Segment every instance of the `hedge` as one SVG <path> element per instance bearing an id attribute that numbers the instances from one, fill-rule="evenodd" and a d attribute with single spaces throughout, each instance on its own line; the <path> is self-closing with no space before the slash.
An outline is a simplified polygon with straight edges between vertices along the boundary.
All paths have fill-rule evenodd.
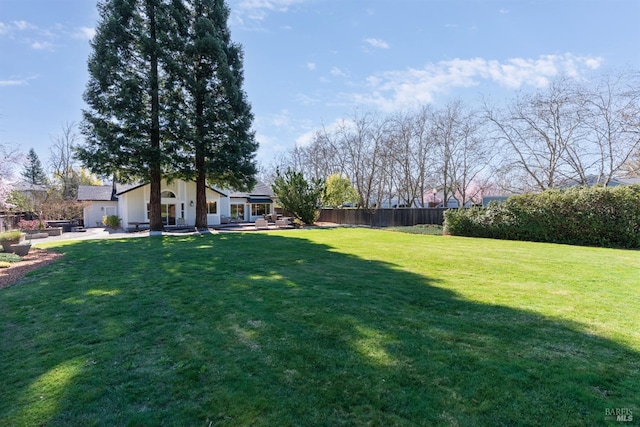
<path id="1" fill-rule="evenodd" d="M 640 248 L 640 185 L 610 187 L 576 187 L 562 190 L 553 189 L 537 194 L 525 194 L 511 197 L 501 204 L 493 202 L 486 208 L 476 208 L 445 211 L 445 233 L 461 236 L 533 241 L 592 246 L 630 248 Z"/>

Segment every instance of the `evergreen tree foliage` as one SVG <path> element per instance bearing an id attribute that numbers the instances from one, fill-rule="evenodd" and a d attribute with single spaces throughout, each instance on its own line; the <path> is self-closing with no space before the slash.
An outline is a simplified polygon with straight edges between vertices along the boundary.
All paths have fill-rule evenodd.
<path id="1" fill-rule="evenodd" d="M 176 140 L 181 142 L 171 156 L 179 177 L 196 180 L 196 227 L 205 228 L 207 224 L 206 211 L 206 183 L 243 190 L 250 190 L 255 184 L 256 165 L 254 159 L 257 146 L 251 127 L 253 116 L 243 88 L 243 56 L 241 46 L 232 42 L 227 23 L 229 11 L 223 0 L 188 0 L 177 5 L 172 16 L 175 22 L 170 26 L 175 29 L 169 43 L 178 54 L 169 61 L 167 68 L 171 85 L 178 89 L 171 101 L 170 129 Z"/>
<path id="2" fill-rule="evenodd" d="M 33 148 L 31 148 L 28 153 L 26 159 L 23 171 L 21 173 L 22 176 L 28 184 L 41 185 L 45 186 L 49 184 L 49 181 L 40 161 L 38 156 Z"/>
<path id="3" fill-rule="evenodd" d="M 101 175 L 112 175 L 122 181 L 146 181 L 150 183 L 150 227 L 152 231 L 162 230 L 162 222 L 160 200 L 160 185 L 164 166 L 168 163 L 162 145 L 160 129 L 162 98 L 168 96 L 160 82 L 161 54 L 170 55 L 167 50 L 162 50 L 160 34 L 164 34 L 169 30 L 162 25 L 168 21 L 157 18 L 168 12 L 167 2 L 162 0 L 105 0 L 99 3 L 100 19 L 92 45 L 93 51 L 87 63 L 90 77 L 84 96 L 88 108 L 83 111 L 84 121 L 82 131 L 86 138 L 86 144 L 77 150 L 78 157 L 91 172 Z"/>
<path id="4" fill-rule="evenodd" d="M 322 179 L 316 179 L 306 180 L 301 172 L 297 172 L 291 169 L 287 169 L 283 176 L 278 169 L 272 188 L 275 194 L 284 208 L 305 224 L 313 224 L 318 218 L 325 187 Z"/>

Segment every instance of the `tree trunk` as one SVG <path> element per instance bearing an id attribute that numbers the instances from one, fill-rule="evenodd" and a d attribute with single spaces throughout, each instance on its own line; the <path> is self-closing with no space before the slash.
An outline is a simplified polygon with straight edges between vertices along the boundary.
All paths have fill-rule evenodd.
<path id="1" fill-rule="evenodd" d="M 206 194 L 206 176 L 205 172 L 202 167 L 198 169 L 198 174 L 196 178 L 196 214 L 195 227 L 199 230 L 203 230 L 208 228 L 207 217 Z"/>
<path id="2" fill-rule="evenodd" d="M 161 202 L 161 175 L 159 171 L 152 171 L 150 175 L 151 180 L 150 183 L 150 201 L 149 199 L 150 207 L 149 217 L 150 223 L 150 231 L 159 232 L 163 231 L 164 226 L 162 221 Z"/>
<path id="3" fill-rule="evenodd" d="M 162 215 L 161 210 L 161 165 L 160 142 L 159 105 L 159 92 L 158 57 L 155 12 L 155 5 L 153 0 L 147 0 L 146 6 L 149 19 L 151 44 L 150 59 L 150 85 L 149 89 L 151 98 L 151 129 L 150 140 L 151 150 L 150 173 L 150 230 L 153 232 L 163 231 Z"/>

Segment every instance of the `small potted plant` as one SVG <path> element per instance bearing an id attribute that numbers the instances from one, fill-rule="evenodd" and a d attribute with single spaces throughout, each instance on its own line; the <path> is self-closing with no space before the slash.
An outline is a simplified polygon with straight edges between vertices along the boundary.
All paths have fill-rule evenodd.
<path id="1" fill-rule="evenodd" d="M 12 252 L 21 257 L 25 256 L 29 253 L 31 246 L 31 240 L 29 237 L 29 242 L 27 243 L 23 242 L 11 245 Z"/>
<path id="2" fill-rule="evenodd" d="M 31 240 L 33 236 L 35 230 L 37 230 L 37 221 L 20 221 L 19 226 L 26 231 L 26 233 L 29 237 L 28 243 L 21 241 L 14 243 L 10 245 L 12 252 L 22 257 L 28 254 L 30 250 L 31 246 Z"/>
<path id="3" fill-rule="evenodd" d="M 2 245 L 4 252 L 13 253 L 12 246 L 17 244 L 24 240 L 25 234 L 18 230 L 13 230 L 15 231 L 11 231 L 0 233 L 0 242 Z"/>

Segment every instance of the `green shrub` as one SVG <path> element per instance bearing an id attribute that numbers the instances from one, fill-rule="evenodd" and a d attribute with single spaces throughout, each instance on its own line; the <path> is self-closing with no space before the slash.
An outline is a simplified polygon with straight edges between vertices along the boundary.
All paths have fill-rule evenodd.
<path id="1" fill-rule="evenodd" d="M 13 231 L 9 231 L 0 233 L 0 242 L 3 241 L 18 241 L 21 239 L 22 233 L 20 230 L 15 230 Z"/>
<path id="2" fill-rule="evenodd" d="M 278 169 L 276 172 L 276 178 L 272 186 L 272 188 L 279 201 L 285 210 L 291 212 L 295 218 L 305 224 L 313 224 L 317 219 L 319 215 L 319 210 L 322 204 L 321 202 L 325 189 L 325 185 L 323 180 L 315 179 L 306 180 L 303 174 L 289 168 L 283 175 Z"/>
<path id="3" fill-rule="evenodd" d="M 121 219 L 118 216 L 114 215 L 110 215 L 108 216 L 104 216 L 102 222 L 105 226 L 112 229 L 116 229 L 120 228 L 121 223 Z"/>
<path id="4" fill-rule="evenodd" d="M 0 262 L 6 263 L 10 263 L 17 262 L 21 261 L 21 257 L 17 255 L 14 253 L 8 253 L 0 252 Z"/>
<path id="5" fill-rule="evenodd" d="M 553 189 L 537 194 L 525 194 L 511 197 L 501 204 L 491 204 L 485 209 L 454 210 L 445 212 L 445 229 L 447 233 L 464 236 L 561 243 L 594 246 L 634 248 L 640 248 L 640 186 L 622 186 L 618 187 L 571 188 L 564 190 Z"/>

